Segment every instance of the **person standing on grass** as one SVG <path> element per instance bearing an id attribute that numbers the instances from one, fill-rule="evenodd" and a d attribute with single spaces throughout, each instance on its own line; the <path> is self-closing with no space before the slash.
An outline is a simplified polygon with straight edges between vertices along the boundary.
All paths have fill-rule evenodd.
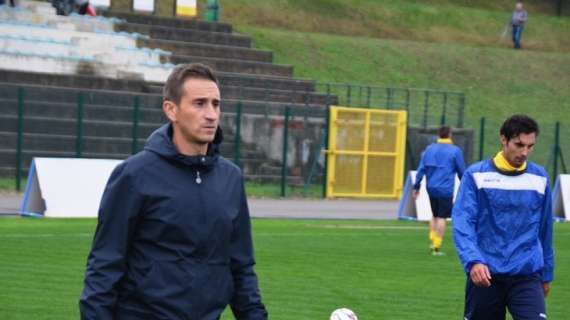
<path id="1" fill-rule="evenodd" d="M 220 93 L 216 77 L 208 67 L 200 64 L 178 65 L 172 72 L 165 83 L 163 109 L 169 123 L 156 130 L 148 139 L 144 150 L 124 161 L 111 174 L 103 195 L 91 251 L 88 257 L 83 290 L 80 299 L 80 319 L 190 319 L 211 320 L 218 319 L 229 304 L 237 320 L 266 320 L 268 316 L 260 295 L 256 274 L 249 213 L 242 176 L 239 168 L 219 155 L 222 132 L 219 126 L 220 112 Z"/>
<path id="2" fill-rule="evenodd" d="M 464 316 L 465 320 L 504 320 L 507 307 L 514 320 L 533 319 L 547 319 L 544 299 L 548 295 L 553 278 L 554 256 L 552 244 L 553 220 L 548 176 L 544 168 L 527 160 L 535 145 L 539 130 L 537 123 L 527 115 L 514 115 L 505 121 L 500 130 L 501 151 L 492 159 L 482 161 L 469 167 L 464 174 L 453 211 L 453 235 L 458 254 L 467 276 Z"/>
<path id="3" fill-rule="evenodd" d="M 423 153 L 417 173 L 414 185 L 413 198 L 417 199 L 420 189 L 422 179 L 426 175 L 427 183 L 427 190 L 433 215 L 430 225 L 429 239 L 430 241 L 430 253 L 433 255 L 442 255 L 441 249 L 446 227 L 446 219 L 451 217 L 451 212 L 453 204 L 453 199 L 455 179 L 457 174 L 460 179 L 463 174 L 465 167 L 463 154 L 460 148 L 454 145 L 451 139 L 452 135 L 450 127 L 446 126 L 442 126 L 438 132 L 439 138 L 436 143 L 429 145 Z"/>
<path id="4" fill-rule="evenodd" d="M 521 49 L 521 41 L 523 29 L 525 24 L 528 19 L 528 13 L 523 9 L 523 5 L 522 1 L 518 1 L 516 5 L 515 9 L 512 14 L 510 21 L 510 24 L 512 28 L 512 37 L 513 45 L 514 49 Z"/>

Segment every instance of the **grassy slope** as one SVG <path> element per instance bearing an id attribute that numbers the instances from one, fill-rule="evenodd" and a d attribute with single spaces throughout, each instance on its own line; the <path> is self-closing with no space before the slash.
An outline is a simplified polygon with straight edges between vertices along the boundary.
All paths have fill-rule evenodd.
<path id="1" fill-rule="evenodd" d="M 435 258 L 426 254 L 426 228 L 424 224 L 393 222 L 308 221 L 267 220 L 254 220 L 253 228 L 258 263 L 257 267 L 264 299 L 273 319 L 326 319 L 331 310 L 343 306 L 352 307 L 362 319 L 455 319 L 462 313 L 464 278 L 461 269 L 449 240 L 443 245 L 448 256 Z M 78 319 L 77 300 L 81 290 L 85 263 L 95 225 L 95 219 L 38 219 L 4 218 L 0 221 L 0 250 L 2 257 L 0 268 L 0 319 Z M 551 319 L 564 319 L 567 314 L 565 301 L 570 300 L 570 249 L 567 245 L 570 234 L 570 224 L 557 224 L 555 228 L 556 262 L 556 281 L 547 305 Z M 404 229 L 372 229 L 390 225 Z M 366 228 L 353 228 L 356 224 Z"/>
<path id="2" fill-rule="evenodd" d="M 510 16 L 514 3 L 510 1 L 489 1 L 477 0 L 473 1 L 431 0 L 427 1 L 407 0 L 398 1 L 384 0 L 269 0 L 261 2 L 253 2 L 245 0 L 221 0 L 224 19 L 239 26 L 257 26 L 309 32 L 318 32 L 344 35 L 448 43 L 461 43 L 480 46 L 495 46 L 505 47 L 510 45 L 508 38 L 501 40 L 499 36 Z M 527 6 L 530 18 L 523 37 L 525 47 L 537 50 L 558 51 L 570 52 L 570 37 L 566 34 L 570 27 L 570 19 L 553 17 L 554 7 L 549 1 L 528 1 Z"/>
<path id="3" fill-rule="evenodd" d="M 321 81 L 364 83 L 389 86 L 420 87 L 464 91 L 467 96 L 466 123 L 468 127 L 477 128 L 481 116 L 489 117 L 487 140 L 487 152 L 494 152 L 496 130 L 500 120 L 515 112 L 524 112 L 536 117 L 544 126 L 543 141 L 550 145 L 552 137 L 552 123 L 559 120 L 570 126 L 570 54 L 565 53 L 526 51 L 514 51 L 509 49 L 469 46 L 458 44 L 423 43 L 419 42 L 296 32 L 256 27 L 242 27 L 237 29 L 254 37 L 256 46 L 273 50 L 277 62 L 295 65 L 296 76 L 317 79 Z M 544 142 L 539 159 L 542 163 L 546 161 L 548 148 Z"/>
<path id="4" fill-rule="evenodd" d="M 544 129 L 533 159 L 546 166 L 550 156 L 555 120 L 570 126 L 570 36 L 570 19 L 548 16 L 554 10 L 552 3 L 541 1 L 529 1 L 526 5 L 531 17 L 523 37 L 525 47 L 532 50 L 515 51 L 510 49 L 509 36 L 501 40 L 499 34 L 510 13 L 512 1 L 462 1 L 440 0 L 421 1 L 355 0 L 346 1 L 334 0 L 305 1 L 295 0 L 270 0 L 252 5 L 244 0 L 222 1 L 224 19 L 237 25 L 237 30 L 253 36 L 256 47 L 275 51 L 275 62 L 295 65 L 295 76 L 323 81 L 368 84 L 383 86 L 428 88 L 461 91 L 467 93 L 466 126 L 477 129 L 480 117 L 487 117 L 485 156 L 491 155 L 497 148 L 496 135 L 502 119 L 515 112 L 527 113 L 538 119 Z M 570 131 L 562 128 L 562 146 L 570 149 Z M 476 135 L 476 147 L 478 152 L 478 135 Z"/>

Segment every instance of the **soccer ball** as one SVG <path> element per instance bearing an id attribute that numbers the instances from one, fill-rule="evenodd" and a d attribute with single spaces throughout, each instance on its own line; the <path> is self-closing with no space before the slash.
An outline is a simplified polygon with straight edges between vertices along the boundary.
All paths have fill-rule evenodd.
<path id="1" fill-rule="evenodd" d="M 358 320 L 357 316 L 356 315 L 352 310 L 345 308 L 341 308 L 333 311 L 330 317 L 330 320 Z"/>

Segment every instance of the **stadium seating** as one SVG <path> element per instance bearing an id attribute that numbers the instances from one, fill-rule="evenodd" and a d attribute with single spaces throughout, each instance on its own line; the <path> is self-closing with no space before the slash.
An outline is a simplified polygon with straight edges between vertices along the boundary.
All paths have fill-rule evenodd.
<path id="1" fill-rule="evenodd" d="M 282 117 L 284 104 L 294 109 L 294 114 L 317 118 L 322 123 L 324 106 L 336 101 L 334 97 L 316 93 L 314 81 L 292 79 L 292 66 L 272 64 L 272 52 L 251 49 L 251 38 L 234 34 L 230 24 L 198 21 L 122 14 L 105 13 L 105 17 L 57 16 L 48 3 L 23 1 L 20 8 L 0 7 L 0 122 L 0 175 L 13 174 L 16 162 L 18 89 L 23 89 L 25 101 L 23 147 L 23 165 L 26 169 L 33 156 L 73 156 L 77 153 L 78 111 L 78 98 L 82 96 L 82 133 L 81 155 L 85 157 L 104 158 L 125 158 L 133 152 L 133 106 L 137 95 L 140 108 L 137 135 L 137 149 L 142 148 L 145 138 L 164 121 L 160 108 L 162 83 L 175 64 L 187 62 L 201 62 L 211 65 L 218 71 L 224 102 L 223 126 L 226 134 L 226 140 L 221 152 L 229 158 L 233 158 L 234 145 L 235 113 L 238 104 L 244 108 L 240 162 L 249 179 L 276 180 L 280 174 L 279 160 L 282 152 L 277 145 L 266 142 L 259 146 L 259 127 L 268 128 L 272 118 Z M 281 130 L 276 129 L 264 135 L 280 140 Z"/>

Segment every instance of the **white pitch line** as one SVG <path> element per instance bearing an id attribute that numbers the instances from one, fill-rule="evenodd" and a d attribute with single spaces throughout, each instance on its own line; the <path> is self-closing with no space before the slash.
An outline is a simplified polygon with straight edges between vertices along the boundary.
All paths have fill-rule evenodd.
<path id="1" fill-rule="evenodd" d="M 71 234 L 67 233 L 65 234 L 0 234 L 0 238 L 40 238 L 61 237 L 75 236 L 79 237 L 88 237 L 92 236 L 92 234 L 86 233 L 73 233 Z"/>
<path id="2" fill-rule="evenodd" d="M 423 230 L 428 229 L 427 226 L 385 226 L 365 225 L 306 225 L 309 227 L 319 228 L 332 229 L 369 229 L 390 230 Z"/>

